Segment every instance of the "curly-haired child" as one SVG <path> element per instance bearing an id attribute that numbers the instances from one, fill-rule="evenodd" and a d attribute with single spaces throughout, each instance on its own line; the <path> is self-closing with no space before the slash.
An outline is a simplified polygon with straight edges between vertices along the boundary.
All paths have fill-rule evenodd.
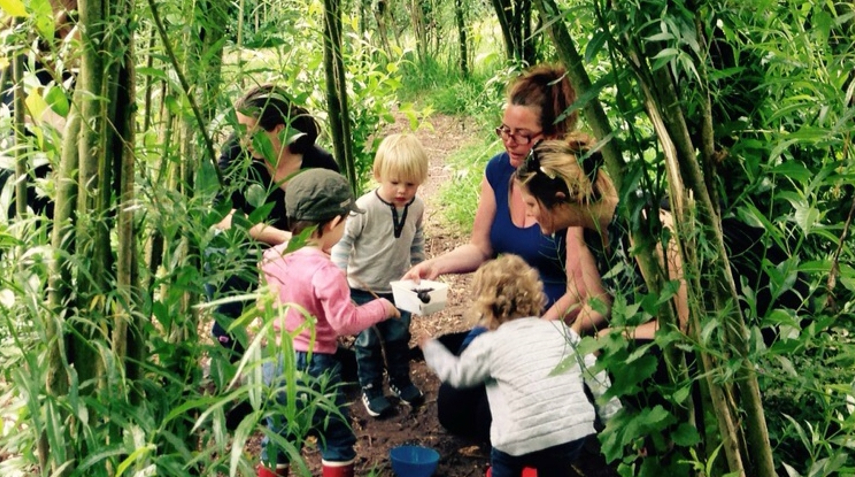
<path id="1" fill-rule="evenodd" d="M 525 467 L 535 468 L 539 477 L 565 476 L 588 436 L 595 433 L 594 424 L 597 410 L 604 421 L 620 410 L 620 402 L 614 397 L 597 409 L 586 396 L 585 384 L 598 399 L 610 385 L 605 371 L 591 377 L 589 370 L 593 368 L 596 357 L 577 355 L 575 349 L 581 338 L 561 321 L 549 321 L 539 318 L 546 301 L 537 272 L 518 256 L 506 254 L 481 266 L 473 277 L 472 292 L 474 302 L 470 311 L 488 331 L 477 336 L 458 358 L 433 338 L 420 340 L 427 364 L 443 381 L 460 388 L 485 384 L 493 419 L 490 431 L 492 448 L 491 459 L 493 477 L 518 477 Z M 559 364 L 565 369 L 558 373 Z"/>

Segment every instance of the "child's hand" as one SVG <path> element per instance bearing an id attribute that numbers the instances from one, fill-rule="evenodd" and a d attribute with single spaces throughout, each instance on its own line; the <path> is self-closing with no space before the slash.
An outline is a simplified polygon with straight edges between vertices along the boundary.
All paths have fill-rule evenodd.
<path id="1" fill-rule="evenodd" d="M 417 342 L 420 348 L 424 349 L 424 348 L 429 340 L 433 339 L 431 335 L 423 331 L 422 330 L 417 337 Z"/>
<path id="2" fill-rule="evenodd" d="M 384 302 L 384 306 L 386 310 L 386 315 L 387 319 L 392 318 L 400 319 L 401 315 L 400 312 L 394 304 L 385 298 L 380 298 Z"/>

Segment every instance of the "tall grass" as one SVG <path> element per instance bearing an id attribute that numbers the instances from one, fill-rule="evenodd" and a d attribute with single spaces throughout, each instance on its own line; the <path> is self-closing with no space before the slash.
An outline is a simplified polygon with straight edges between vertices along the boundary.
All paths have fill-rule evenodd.
<path id="1" fill-rule="evenodd" d="M 470 234 L 479 198 L 480 186 L 488 160 L 494 155 L 502 150 L 501 144 L 485 135 L 485 140 L 475 140 L 454 151 L 446 160 L 446 164 L 453 172 L 452 179 L 440 188 L 437 203 L 443 204 L 443 210 L 442 223 L 445 228 L 463 234 Z"/>
<path id="2" fill-rule="evenodd" d="M 437 203 L 443 203 L 442 225 L 445 229 L 464 234 L 470 233 L 479 198 L 480 187 L 487 161 L 495 154 L 502 151 L 502 146 L 491 131 L 501 120 L 506 85 L 514 69 L 505 67 L 494 58 L 483 63 L 469 75 L 464 77 L 456 66 L 442 63 L 437 60 L 425 62 L 414 61 L 402 61 L 402 88 L 397 92 L 400 102 L 411 102 L 422 108 L 428 107 L 440 114 L 455 116 L 463 118 L 470 136 L 458 144 L 446 159 L 446 166 L 452 170 L 452 179 L 440 188 Z"/>

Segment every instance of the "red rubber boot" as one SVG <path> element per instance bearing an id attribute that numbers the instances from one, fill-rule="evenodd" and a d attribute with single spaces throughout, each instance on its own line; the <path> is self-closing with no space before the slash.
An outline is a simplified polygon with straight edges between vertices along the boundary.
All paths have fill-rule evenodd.
<path id="1" fill-rule="evenodd" d="M 354 477 L 354 460 L 347 462 L 334 462 L 322 461 L 322 477 Z"/>
<path id="2" fill-rule="evenodd" d="M 289 477 L 289 466 L 277 466 L 275 471 L 270 469 L 266 467 L 262 464 L 259 464 L 256 469 L 257 473 L 257 477 Z"/>

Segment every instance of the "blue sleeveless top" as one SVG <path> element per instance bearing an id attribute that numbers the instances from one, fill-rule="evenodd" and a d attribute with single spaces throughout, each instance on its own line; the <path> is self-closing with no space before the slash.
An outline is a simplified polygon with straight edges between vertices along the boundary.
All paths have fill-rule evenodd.
<path id="1" fill-rule="evenodd" d="M 544 235 L 537 224 L 524 228 L 516 226 L 512 221 L 509 205 L 509 191 L 510 181 L 515 169 L 511 166 L 508 154 L 504 152 L 490 159 L 486 169 L 486 177 L 494 192 L 496 207 L 496 214 L 490 230 L 490 239 L 494 256 L 504 253 L 512 253 L 518 255 L 539 272 L 548 299 L 547 308 L 566 293 L 566 274 L 565 270 L 566 248 L 566 230 L 559 231 L 551 236 Z"/>

